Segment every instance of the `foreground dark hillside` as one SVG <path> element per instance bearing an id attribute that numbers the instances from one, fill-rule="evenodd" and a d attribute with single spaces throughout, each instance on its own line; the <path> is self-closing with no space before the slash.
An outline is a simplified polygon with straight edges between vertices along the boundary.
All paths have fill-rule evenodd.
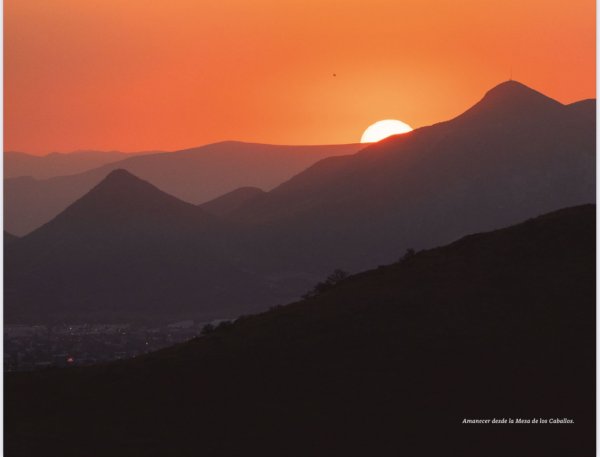
<path id="1" fill-rule="evenodd" d="M 315 298 L 242 319 L 197 340 L 130 361 L 89 368 L 7 375 L 5 379 L 5 455 L 125 456 L 132 455 L 263 455 L 410 455 L 569 455 L 594 455 L 595 408 L 595 207 L 590 205 L 555 212 L 507 229 L 469 236 L 446 247 L 424 251 L 397 264 L 353 276 Z M 574 424 L 548 425 L 461 425 L 463 418 L 570 418 Z"/>

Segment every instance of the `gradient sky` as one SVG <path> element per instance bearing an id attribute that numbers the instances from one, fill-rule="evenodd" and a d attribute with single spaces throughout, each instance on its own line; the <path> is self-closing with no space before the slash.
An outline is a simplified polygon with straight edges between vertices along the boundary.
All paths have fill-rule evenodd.
<path id="1" fill-rule="evenodd" d="M 480 99 L 486 90 L 509 77 L 511 66 L 514 78 L 565 103 L 595 96 L 595 0 L 210 0 L 5 0 L 5 86 L 5 149 L 36 153 L 85 149 L 136 151 L 143 150 L 173 150 L 228 139 L 283 144 L 358 143 L 365 128 L 377 120 L 394 117 L 417 127 L 454 117 Z"/>

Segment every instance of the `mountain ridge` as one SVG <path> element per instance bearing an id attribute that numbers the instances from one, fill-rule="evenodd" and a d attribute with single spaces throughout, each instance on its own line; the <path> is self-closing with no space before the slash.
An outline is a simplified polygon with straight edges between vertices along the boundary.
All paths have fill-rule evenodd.
<path id="1" fill-rule="evenodd" d="M 25 178 L 5 179 L 5 223 L 8 230 L 18 235 L 24 235 L 48 221 L 103 179 L 114 168 L 125 168 L 137 176 L 150 182 L 166 192 L 192 204 L 200 204 L 243 186 L 253 186 L 265 189 L 274 187 L 323 157 L 353 153 L 365 146 L 360 144 L 312 146 L 286 146 L 236 142 L 221 142 L 180 151 L 149 154 L 131 157 L 77 174 L 40 180 Z"/>
<path id="2" fill-rule="evenodd" d="M 518 129 L 513 122 L 475 122 L 467 129 L 462 121 L 441 123 L 374 144 L 356 154 L 324 159 L 267 193 L 256 193 L 251 199 L 234 199 L 235 207 L 219 216 L 206 213 L 201 207 L 181 202 L 147 183 L 159 197 L 136 203 L 127 199 L 127 191 L 120 188 L 98 204 L 91 196 L 84 197 L 85 211 L 73 212 L 82 205 L 81 200 L 49 223 L 12 244 L 7 251 L 6 305 L 11 319 L 22 306 L 21 320 L 33 315 L 39 302 L 64 308 L 63 318 L 68 317 L 67 307 L 77 314 L 78 292 L 102 313 L 102 300 L 96 297 L 98 286 L 86 278 L 75 281 L 62 271 L 81 275 L 86 267 L 93 278 L 102 278 L 96 267 L 90 264 L 90 252 L 104 259 L 104 267 L 139 262 L 136 281 L 142 282 L 142 272 L 155 279 L 166 274 L 175 285 L 178 273 L 188 281 L 180 291 L 187 290 L 192 300 L 171 289 L 183 306 L 177 313 L 194 312 L 194 301 L 201 304 L 203 315 L 230 316 L 267 307 L 302 294 L 314 283 L 339 268 L 353 273 L 386 264 L 410 248 L 421 249 L 448 243 L 469 233 L 485 231 L 512 224 L 536 214 L 595 201 L 595 115 L 589 102 L 574 108 L 558 107 L 559 116 L 543 111 Z M 102 298 L 140 312 L 133 298 L 137 289 L 126 282 L 124 270 L 123 277 L 108 276 L 126 293 Z M 137 298 L 166 313 L 168 294 L 151 294 L 153 287 L 164 288 L 157 279 L 143 295 Z M 194 276 L 179 270 L 185 266 L 201 275 L 210 294 L 205 296 L 194 283 Z M 230 276 L 249 289 L 243 294 L 226 280 Z M 42 278 L 46 292 L 31 290 L 30 283 Z M 161 258 L 169 259 L 170 272 L 159 262 Z M 166 202 L 159 211 L 154 209 L 158 200 Z M 168 245 L 181 259 L 168 252 Z M 130 176 L 121 171 L 114 176 Z"/>
<path id="3" fill-rule="evenodd" d="M 128 153 L 117 151 L 103 151 L 84 150 L 65 153 L 53 152 L 39 156 L 17 151 L 4 151 L 4 178 L 15 178 L 29 176 L 38 179 L 48 179 L 54 177 L 81 173 L 93 168 L 121 160 L 130 156 L 148 154 L 152 153 L 157 151 L 147 151 Z"/>
<path id="4" fill-rule="evenodd" d="M 591 109 L 596 103 L 586 102 L 576 108 L 558 103 L 519 83 L 512 82 L 488 91 L 487 99 L 508 91 L 516 94 L 515 101 L 535 99 L 533 110 L 515 110 L 513 101 L 490 115 L 487 101 L 448 121 L 425 127 L 375 143 L 351 156 L 325 159 L 264 195 L 248 202 L 228 216 L 229 220 L 258 233 L 257 252 L 265 252 L 270 241 L 284 251 L 280 258 L 302 259 L 306 266 L 330 257 L 320 270 L 322 275 L 338 266 L 354 271 L 390 261 L 389 251 L 401 252 L 408 247 L 420 248 L 451 241 L 469 231 L 484 231 L 516 222 L 532 214 L 595 201 L 595 110 Z M 271 268 L 288 269 L 295 266 L 279 262 Z M 506 112 L 515 113 L 515 119 L 499 121 Z M 540 104 L 553 106 L 551 110 L 539 109 Z M 522 122 L 524 112 L 529 119 Z M 472 119 L 481 112 L 481 118 Z"/>

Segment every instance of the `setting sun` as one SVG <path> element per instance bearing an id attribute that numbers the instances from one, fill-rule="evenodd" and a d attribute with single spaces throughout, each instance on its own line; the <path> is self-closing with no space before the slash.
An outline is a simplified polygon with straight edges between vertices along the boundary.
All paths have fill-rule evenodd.
<path id="1" fill-rule="evenodd" d="M 411 126 L 401 121 L 387 119 L 389 120 L 382 120 L 375 123 L 368 127 L 364 132 L 361 138 L 361 143 L 370 143 L 377 142 L 393 135 L 406 133 L 413 130 Z"/>

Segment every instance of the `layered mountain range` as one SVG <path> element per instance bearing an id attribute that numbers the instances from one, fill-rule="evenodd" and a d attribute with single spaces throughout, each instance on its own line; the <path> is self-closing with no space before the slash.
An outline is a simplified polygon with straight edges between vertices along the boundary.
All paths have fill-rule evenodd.
<path id="1" fill-rule="evenodd" d="M 99 157 L 100 153 L 52 154 L 42 158 L 27 156 L 26 166 L 16 167 L 14 153 L 4 157 L 10 172 L 5 177 L 15 176 L 4 183 L 5 221 L 6 230 L 16 235 L 24 235 L 46 223 L 104 179 L 114 169 L 124 169 L 153 184 L 165 192 L 193 204 L 201 204 L 241 187 L 252 186 L 266 190 L 270 190 L 321 159 L 332 156 L 351 154 L 362 148 L 360 144 L 312 146 L 283 146 L 228 141 L 195 148 L 172 152 L 137 154 L 123 158 L 123 153 L 109 153 Z M 60 165 L 65 172 L 41 179 Z M 77 172 L 66 173 L 85 164 L 87 168 Z M 39 161 L 45 168 L 47 174 L 41 175 Z M 106 161 L 100 166 L 91 166 L 101 160 Z M 15 167 L 21 172 L 15 173 Z"/>
<path id="2" fill-rule="evenodd" d="M 239 189 L 197 207 L 166 193 L 159 183 L 148 184 L 126 170 L 111 171 L 99 184 L 45 225 L 10 243 L 6 250 L 5 309 L 7 321 L 102 320 L 196 317 L 230 317 L 268 307 L 300 295 L 337 267 L 354 272 L 394 261 L 408 248 L 421 249 L 444 244 L 470 233 L 498 228 L 556 209 L 595 201 L 595 101 L 591 99 L 566 106 L 517 82 L 507 81 L 489 91 L 478 104 L 454 119 L 383 140 L 356 153 L 323 159 L 266 193 L 256 189 Z M 157 169 L 168 175 L 163 155 L 134 157 L 126 161 L 155 159 Z M 177 157 L 198 156 L 190 151 L 165 156 L 175 164 Z M 182 187 L 192 178 L 181 178 Z M 198 180 L 198 172 L 186 175 Z"/>
<path id="3" fill-rule="evenodd" d="M 206 211 L 169 195 L 124 170 L 117 170 L 112 172 L 99 184 L 51 221 L 32 233 L 7 245 L 6 254 L 5 310 L 9 320 L 57 321 L 75 319 L 91 322 L 107 320 L 130 321 L 188 318 L 210 319 L 246 310 L 257 310 L 276 299 L 277 293 L 263 278 L 237 266 L 235 250 L 227 245 L 227 238 L 236 239 L 234 231 Z"/>
<path id="4" fill-rule="evenodd" d="M 321 272 L 337 267 L 359 270 L 389 261 L 409 247 L 421 248 L 449 242 L 469 232 L 488 230 L 517 222 L 524 218 L 572 205 L 594 202 L 595 198 L 595 100 L 588 100 L 565 106 L 515 81 L 508 81 L 490 90 L 479 103 L 455 119 L 381 141 L 349 157 L 325 159 L 260 198 L 253 199 L 229 216 L 231 223 L 248 225 L 257 255 L 276 249 L 281 255 L 272 266 L 279 269 L 322 266 Z"/>

